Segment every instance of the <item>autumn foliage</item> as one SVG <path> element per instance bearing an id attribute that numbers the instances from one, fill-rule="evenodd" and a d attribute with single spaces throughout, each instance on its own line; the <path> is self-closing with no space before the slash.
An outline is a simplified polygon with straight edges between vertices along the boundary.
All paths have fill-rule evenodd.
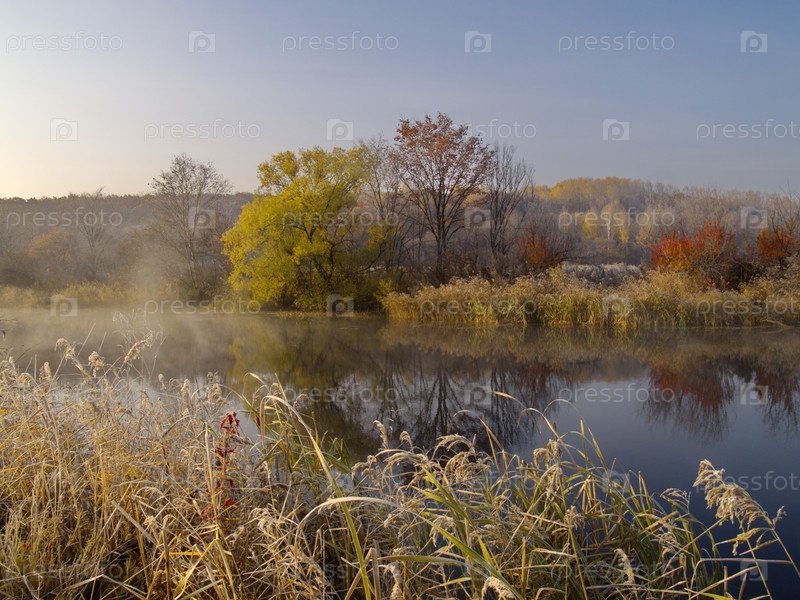
<path id="1" fill-rule="evenodd" d="M 521 243 L 524 259 L 527 265 L 534 270 L 547 269 L 557 265 L 559 261 L 555 253 L 548 243 L 544 236 L 538 234 L 531 228 Z"/>
<path id="2" fill-rule="evenodd" d="M 536 271 L 549 269 L 557 266 L 571 257 L 574 250 L 573 245 L 570 239 L 544 227 L 536 227 L 531 225 L 518 241 L 524 262 L 530 269 Z"/>
<path id="3" fill-rule="evenodd" d="M 694 236 L 688 236 L 676 231 L 665 236 L 651 248 L 651 264 L 655 269 L 665 271 L 679 271 L 693 273 L 703 278 L 708 283 L 724 288 L 735 282 L 742 261 L 738 254 L 734 234 L 717 221 L 705 223 Z"/>
<path id="4" fill-rule="evenodd" d="M 242 445 L 243 441 L 240 435 L 240 422 L 235 411 L 225 415 L 219 426 L 220 432 L 214 451 L 213 483 L 208 486 L 209 502 L 200 515 L 203 520 L 216 517 L 215 512 L 217 508 L 229 508 L 236 504 L 234 498 L 237 488 L 233 479 L 229 473 L 232 463 L 232 459 L 237 447 Z"/>
<path id="5" fill-rule="evenodd" d="M 763 229 L 757 237 L 755 242 L 757 258 L 762 265 L 770 267 L 774 266 L 785 267 L 789 258 L 800 251 L 800 237 L 798 230 L 798 225 L 795 219 L 791 219 L 783 225 Z"/>

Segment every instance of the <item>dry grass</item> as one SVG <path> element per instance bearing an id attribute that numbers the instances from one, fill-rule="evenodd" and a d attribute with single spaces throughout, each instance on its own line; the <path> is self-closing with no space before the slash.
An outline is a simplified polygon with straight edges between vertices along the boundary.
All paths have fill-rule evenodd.
<path id="1" fill-rule="evenodd" d="M 540 276 L 520 278 L 512 282 L 490 282 L 481 278 L 459 279 L 438 287 L 426 286 L 412 294 L 392 292 L 381 298 L 383 308 L 392 320 L 464 324 L 538 324 L 550 327 L 578 327 L 626 332 L 652 328 L 749 326 L 775 324 L 800 326 L 800 276 L 792 271 L 781 275 L 756 279 L 738 291 L 715 289 L 686 274 L 650 271 L 643 275 L 614 279 L 614 285 L 583 279 L 571 274 L 573 270 L 554 269 Z"/>
<path id="2" fill-rule="evenodd" d="M 17 287 L 5 285 L 0 285 L 0 307 L 38 306 L 43 305 L 45 300 L 44 295 L 28 288 Z"/>
<path id="3" fill-rule="evenodd" d="M 383 430 L 383 447 L 363 463 L 351 466 L 341 445 L 316 433 L 276 387 L 263 386 L 244 402 L 253 426 L 246 436 L 231 410 L 231 396 L 210 376 L 202 385 L 162 380 L 159 391 L 150 391 L 134 373 L 143 339 L 117 365 L 106 365 L 96 353 L 80 365 L 68 343 L 58 342 L 65 359 L 84 373 L 76 380 L 54 375 L 46 365 L 36 378 L 18 370 L 10 358 L 0 364 L 0 598 L 370 598 L 718 598 L 739 573 L 727 575 L 710 531 L 690 516 L 686 494 L 672 489 L 655 498 L 639 475 L 614 473 L 587 429 L 560 435 L 541 414 L 529 411 L 520 418 L 535 418 L 548 442 L 527 459 L 504 452 L 490 431 L 491 453 L 480 453 L 469 439 L 454 435 L 442 438 L 435 449 L 422 451 L 405 434 L 400 448 L 391 448 Z M 698 479 L 720 519 L 737 518 L 748 556 L 779 540 L 772 521 L 742 489 L 723 482 L 720 473 L 704 462 Z"/>

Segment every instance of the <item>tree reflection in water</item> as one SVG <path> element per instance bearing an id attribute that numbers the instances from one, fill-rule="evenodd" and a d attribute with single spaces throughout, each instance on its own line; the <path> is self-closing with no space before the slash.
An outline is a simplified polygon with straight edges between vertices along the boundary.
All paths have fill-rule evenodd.
<path id="1" fill-rule="evenodd" d="M 108 363 L 121 356 L 124 340 L 150 328 L 163 332 L 161 344 L 143 354 L 144 374 L 203 380 L 208 372 L 218 372 L 230 388 L 252 395 L 259 383 L 245 374 L 252 372 L 269 382 L 280 381 L 290 397 L 315 419 L 318 427 L 344 439 L 351 452 L 358 456 L 372 451 L 380 444 L 375 419 L 385 423 L 395 444 L 404 430 L 419 447 L 430 447 L 441 434 L 459 432 L 486 443 L 482 419 L 506 447 L 530 438 L 537 420 L 519 415 L 527 408 L 543 410 L 566 389 L 581 403 L 576 391 L 603 382 L 640 382 L 647 400 L 630 404 L 643 421 L 679 429 L 702 441 L 717 440 L 728 430 L 734 411 L 743 404 L 752 404 L 772 435 L 793 436 L 797 433 L 800 390 L 800 337 L 791 330 L 741 329 L 737 330 L 658 332 L 630 338 L 578 331 L 504 327 L 465 328 L 387 323 L 379 318 L 328 318 L 316 315 L 256 315 L 240 317 L 158 317 L 140 323 L 135 319 L 111 321 L 111 315 L 83 311 L 81 319 L 51 319 L 36 312 L 16 314 L 18 324 L 3 340 L 13 356 L 21 348 L 32 369 L 47 359 L 53 366 L 60 360 L 53 351 L 55 324 L 59 337 L 86 342 L 80 352 L 84 361 L 97 347 Z M 551 418 L 558 405 L 547 408 Z"/>
<path id="2" fill-rule="evenodd" d="M 791 333 L 760 330 L 703 332 L 689 331 L 625 338 L 571 331 L 499 328 L 440 328 L 428 326 L 399 326 L 376 320 L 299 319 L 279 321 L 263 331 L 253 330 L 235 342 L 234 371 L 270 369 L 285 384 L 299 390 L 337 390 L 322 400 L 308 403 L 318 425 L 344 438 L 357 454 L 373 450 L 380 443 L 373 420 L 384 422 L 395 444 L 404 430 L 419 447 L 430 447 L 440 435 L 457 432 L 486 442 L 483 420 L 504 445 L 513 445 L 519 438 L 530 438 L 536 419 L 519 417 L 524 408 L 543 410 L 565 389 L 574 389 L 599 381 L 648 381 L 648 401 L 634 404 L 647 422 L 678 428 L 703 441 L 717 440 L 729 428 L 729 418 L 738 403 L 756 403 L 770 431 L 791 436 L 798 428 L 797 406 L 800 389 L 800 343 Z"/>

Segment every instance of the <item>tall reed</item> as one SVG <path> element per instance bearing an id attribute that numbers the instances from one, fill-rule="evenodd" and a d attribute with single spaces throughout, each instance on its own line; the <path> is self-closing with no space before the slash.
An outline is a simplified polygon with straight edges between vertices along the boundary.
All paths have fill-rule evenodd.
<path id="1" fill-rule="evenodd" d="M 470 439 L 454 434 L 443 437 L 433 449 L 416 448 L 407 434 L 392 448 L 380 422 L 383 446 L 363 462 L 351 466 L 341 441 L 327 438 L 277 387 L 264 384 L 248 399 L 225 389 L 213 375 L 200 382 L 161 380 L 157 390 L 135 373 L 137 345 L 117 364 L 109 365 L 95 352 L 82 364 L 72 346 L 61 340 L 64 362 L 81 374 L 73 379 L 46 365 L 35 376 L 19 370 L 10 357 L 0 363 L 0 596 L 12 598 L 372 598 L 722 598 L 741 573 L 725 569 L 725 554 L 711 531 L 689 513 L 687 493 L 674 490 L 653 494 L 641 475 L 616 472 L 586 428 L 561 434 L 541 413 L 529 410 L 520 417 L 534 419 L 546 441 L 528 458 L 509 454 L 488 429 L 490 452 L 480 452 Z M 698 479 L 721 521 L 731 516 L 737 519 L 745 555 L 756 559 L 766 546 L 782 546 L 774 522 L 741 488 L 725 482 L 709 463 L 702 462 Z"/>

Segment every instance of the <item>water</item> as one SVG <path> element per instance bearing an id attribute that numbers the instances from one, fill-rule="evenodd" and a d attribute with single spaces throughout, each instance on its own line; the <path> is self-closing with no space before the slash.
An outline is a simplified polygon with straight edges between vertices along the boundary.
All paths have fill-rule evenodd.
<path id="1" fill-rule="evenodd" d="M 378 318 L 327 318 L 323 316 L 161 316 L 144 320 L 133 315 L 115 321 L 111 310 L 81 310 L 78 317 L 51 317 L 48 311 L 4 311 L 0 316 L 11 319 L 3 344 L 21 367 L 34 370 L 46 360 L 55 368 L 60 358 L 53 345 L 59 336 L 78 343 L 83 360 L 95 349 L 109 362 L 120 358 L 126 341 L 153 330 L 155 343 L 139 364 L 146 376 L 199 380 L 215 371 L 231 389 L 250 394 L 258 385 L 249 372 L 267 381 L 281 381 L 290 399 L 300 396 L 320 428 L 344 439 L 353 458 L 361 458 L 380 445 L 375 419 L 385 423 L 394 442 L 406 430 L 418 447 L 430 447 L 441 434 L 456 431 L 476 438 L 477 444 L 487 445 L 480 419 L 485 420 L 506 448 L 528 458 L 542 442 L 540 411 L 555 423 L 560 433 L 576 429 L 581 418 L 593 432 L 615 476 L 643 472 L 651 492 L 692 487 L 700 460 L 707 459 L 747 489 L 772 516 L 783 505 L 788 514 L 778 527 L 793 556 L 800 557 L 800 487 L 798 413 L 800 394 L 800 337 L 795 330 L 744 329 L 720 331 L 655 332 L 627 339 L 570 331 L 506 328 L 447 328 L 390 324 Z M 784 567 L 769 565 L 769 584 L 787 589 L 795 583 Z M 701 491 L 693 490 L 692 509 L 708 523 L 714 517 L 705 510 Z"/>

